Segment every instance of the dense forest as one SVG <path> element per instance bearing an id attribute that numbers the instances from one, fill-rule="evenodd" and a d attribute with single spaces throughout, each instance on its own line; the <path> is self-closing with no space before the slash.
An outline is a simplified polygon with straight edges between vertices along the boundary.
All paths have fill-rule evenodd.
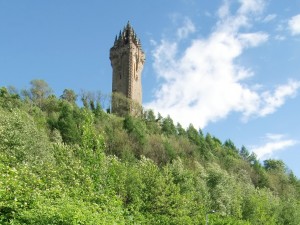
<path id="1" fill-rule="evenodd" d="M 17 90 L 12 87 L 1 87 L 0 92 L 0 224 L 57 224 L 61 225 L 82 224 L 175 224 L 206 224 L 206 219 L 211 224 L 234 224 L 243 225 L 256 224 L 267 225 L 271 224 L 300 225 L 300 180 L 279 160 L 269 159 L 262 163 L 244 147 L 237 148 L 230 139 L 222 143 L 218 138 L 195 128 L 192 124 L 185 130 L 180 124 L 175 124 L 170 117 L 156 116 L 152 110 L 145 110 L 138 116 L 119 116 L 109 113 L 104 103 L 109 98 L 100 94 L 83 92 L 78 96 L 70 89 L 65 89 L 61 96 L 55 96 L 46 82 L 42 80 L 32 80 L 28 90 Z"/>

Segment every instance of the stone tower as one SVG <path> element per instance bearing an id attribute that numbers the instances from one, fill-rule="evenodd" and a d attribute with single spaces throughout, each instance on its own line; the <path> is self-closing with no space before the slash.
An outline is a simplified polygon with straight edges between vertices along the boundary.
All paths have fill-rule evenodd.
<path id="1" fill-rule="evenodd" d="M 112 73 L 112 91 L 113 95 L 112 100 L 112 112 L 121 115 L 128 113 L 133 114 L 137 111 L 133 105 L 142 105 L 142 91 L 141 74 L 143 67 L 145 59 L 145 55 L 141 47 L 141 44 L 129 22 L 128 23 L 121 33 L 121 30 L 118 37 L 117 35 L 113 46 L 110 50 L 110 58 L 113 72 Z M 120 102 L 120 97 L 124 96 L 123 103 Z M 124 99 L 128 99 L 127 104 L 124 105 Z"/>

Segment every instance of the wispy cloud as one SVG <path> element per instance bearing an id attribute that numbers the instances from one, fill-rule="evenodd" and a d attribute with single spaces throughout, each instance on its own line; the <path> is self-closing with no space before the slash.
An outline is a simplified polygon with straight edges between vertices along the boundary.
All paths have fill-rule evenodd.
<path id="1" fill-rule="evenodd" d="M 257 46 L 262 43 L 268 40 L 268 35 L 266 33 L 260 32 L 256 32 L 258 33 L 243 33 L 238 35 L 238 37 L 240 40 L 243 46 L 246 46 L 253 47 Z"/>
<path id="2" fill-rule="evenodd" d="M 276 35 L 274 38 L 275 40 L 282 41 L 286 40 L 286 37 L 282 35 Z"/>
<path id="3" fill-rule="evenodd" d="M 276 14 L 270 14 L 266 16 L 263 20 L 264 23 L 267 23 L 274 20 L 277 16 Z"/>
<path id="4" fill-rule="evenodd" d="M 280 134 L 267 134 L 265 138 L 264 139 L 264 144 L 263 144 L 260 146 L 256 146 L 252 147 L 251 151 L 252 151 L 256 154 L 258 159 L 262 160 L 273 157 L 276 152 L 281 151 L 282 151 L 297 144 L 298 142 L 295 140 L 291 139 L 287 139 L 284 135 Z"/>
<path id="5" fill-rule="evenodd" d="M 276 111 L 276 109 L 283 105 L 285 102 L 287 97 L 293 97 L 296 93 L 298 89 L 300 86 L 300 82 L 291 80 L 285 85 L 281 85 L 272 93 L 268 91 L 261 94 L 262 98 L 263 104 L 259 113 L 260 116 L 264 116 L 274 112 Z"/>
<path id="6" fill-rule="evenodd" d="M 225 1 L 218 11 L 219 18 L 213 31 L 207 38 L 203 38 L 193 39 L 188 47 L 183 51 L 179 51 L 181 38 L 186 38 L 190 31 L 194 31 L 194 26 L 186 31 L 181 31 L 183 28 L 178 29 L 183 35 L 178 35 L 178 41 L 171 41 L 167 39 L 162 40 L 156 44 L 153 52 L 154 64 L 153 64 L 158 76 L 161 80 L 161 85 L 157 88 L 154 100 L 146 105 L 165 116 L 169 114 L 175 121 L 180 122 L 183 126 L 187 126 L 191 123 L 198 127 L 204 128 L 208 123 L 216 121 L 226 117 L 233 111 L 241 113 L 242 117 L 245 122 L 249 117 L 265 116 L 276 111 L 277 108 L 283 105 L 288 98 L 294 96 L 300 86 L 300 82 L 291 80 L 286 84 L 280 85 L 274 90 L 263 90 L 255 88 L 257 84 L 252 87 L 246 84 L 246 79 L 254 75 L 252 70 L 236 63 L 237 59 L 246 49 L 258 46 L 266 42 L 269 37 L 267 33 L 261 32 L 241 32 L 251 28 L 253 18 L 261 13 L 264 7 L 264 1 L 260 0 L 244 0 L 240 2 L 240 7 L 232 14 L 229 1 Z M 192 21 L 187 20 L 189 24 Z"/>
<path id="7" fill-rule="evenodd" d="M 195 32 L 196 30 L 195 26 L 189 18 L 185 18 L 184 21 L 184 22 L 183 26 L 178 29 L 177 32 L 177 36 L 179 40 L 183 39 L 189 36 L 190 34 Z"/>
<path id="8" fill-rule="evenodd" d="M 297 15 L 291 18 L 288 22 L 289 30 L 291 31 L 292 35 L 299 35 L 300 33 L 300 14 Z"/>
<path id="9" fill-rule="evenodd" d="M 265 0 L 240 0 L 238 1 L 242 4 L 241 5 L 238 11 L 240 14 L 257 13 L 258 13 L 262 12 L 265 6 Z"/>

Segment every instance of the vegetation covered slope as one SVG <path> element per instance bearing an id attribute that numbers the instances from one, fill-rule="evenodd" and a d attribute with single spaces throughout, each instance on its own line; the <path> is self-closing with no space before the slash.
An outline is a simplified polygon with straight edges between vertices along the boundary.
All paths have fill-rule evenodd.
<path id="1" fill-rule="evenodd" d="M 83 107 L 79 107 L 75 102 L 77 97 L 73 91 L 66 89 L 60 99 L 51 94 L 51 90 L 44 81 L 36 80 L 31 82 L 31 89 L 19 93 L 13 89 L 0 88 L 0 224 L 155 224 L 205 224 L 207 214 L 211 224 L 289 224 L 296 225 L 300 224 L 300 181 L 287 169 L 281 160 L 265 160 L 263 165 L 243 147 L 239 149 L 229 140 L 224 143 L 209 134 L 205 135 L 191 125 L 186 130 L 179 124 L 175 125 L 170 117 L 164 118 L 155 116 L 152 111 L 145 111 L 141 117 L 119 117 L 103 111 L 99 100 L 82 95 Z"/>

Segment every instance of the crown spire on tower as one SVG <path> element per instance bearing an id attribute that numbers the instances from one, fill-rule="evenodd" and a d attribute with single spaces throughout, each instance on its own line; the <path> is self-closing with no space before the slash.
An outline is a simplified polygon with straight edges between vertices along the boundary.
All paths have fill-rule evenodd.
<path id="1" fill-rule="evenodd" d="M 129 21 L 128 21 L 126 25 L 126 27 L 125 25 L 122 31 L 121 30 L 118 37 L 116 41 L 115 39 L 114 46 L 121 46 L 129 44 L 127 43 L 132 43 L 136 45 L 137 47 L 141 47 L 139 39 L 138 39 L 136 34 Z"/>

